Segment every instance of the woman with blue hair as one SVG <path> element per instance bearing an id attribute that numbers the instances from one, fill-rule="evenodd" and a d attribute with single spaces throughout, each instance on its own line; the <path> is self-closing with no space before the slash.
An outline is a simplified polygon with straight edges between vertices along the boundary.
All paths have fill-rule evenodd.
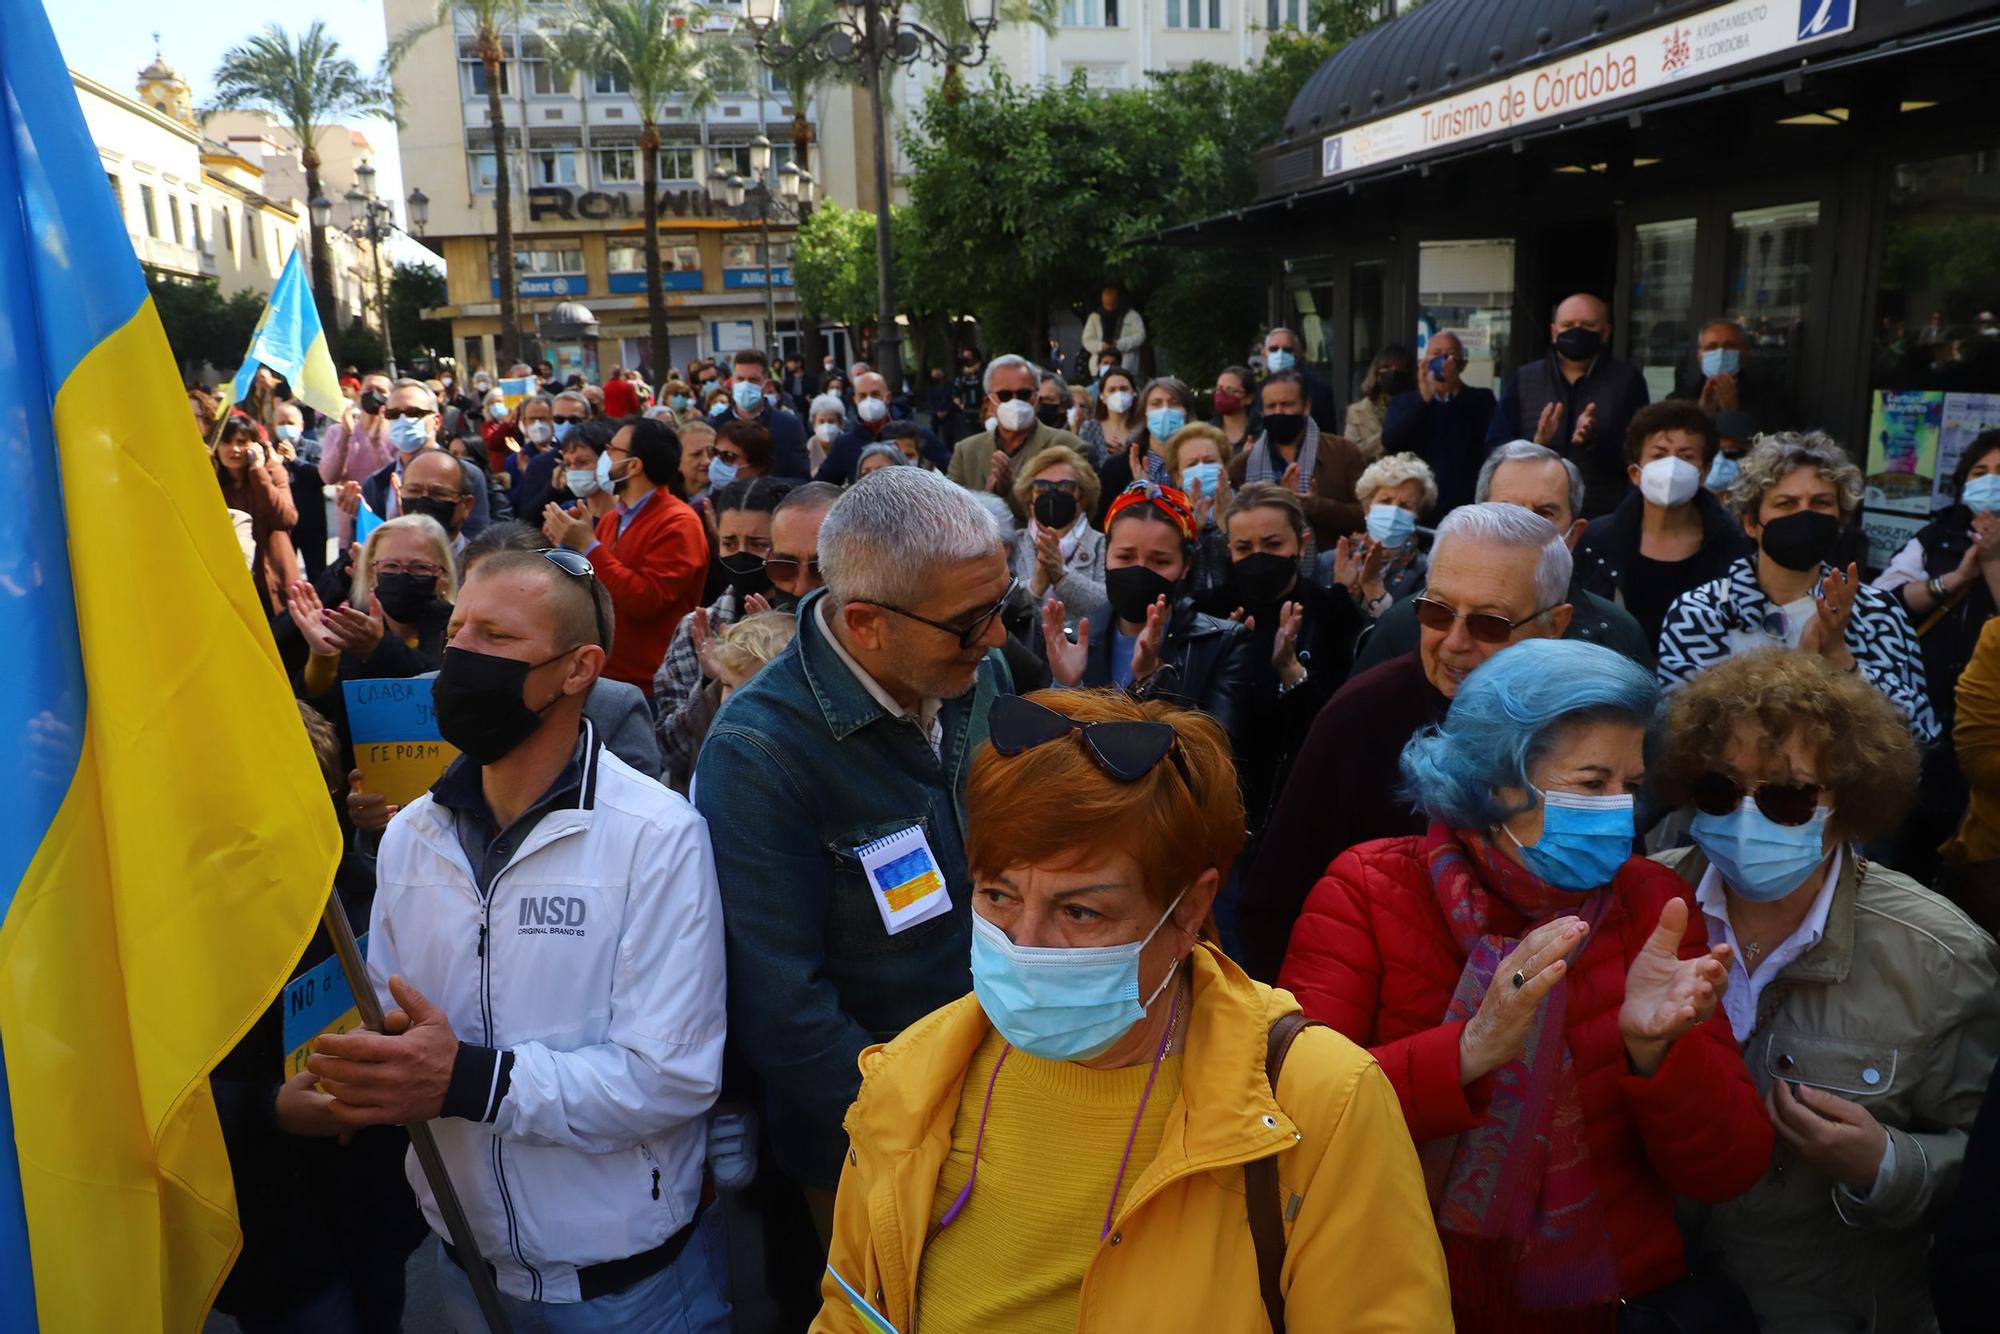
<path id="1" fill-rule="evenodd" d="M 1442 723 L 1413 737 L 1400 758 L 1407 793 L 1431 820 L 1426 834 L 1362 844 L 1340 855 L 1310 895 L 1278 979 L 1306 1012 L 1372 1049 L 1397 1091 L 1429 1179 L 1460 1332 L 1608 1330 L 1620 1326 L 1619 1304 L 1656 1307 L 1707 1331 L 1737 1330 L 1744 1311 L 1733 1292 L 1687 1276 L 1673 1197 L 1725 1202 L 1755 1185 L 1769 1159 L 1773 1135 L 1718 1004 L 1727 980 L 1728 948 L 1709 946 L 1684 884 L 1634 853 L 1634 796 L 1644 781 L 1644 740 L 1659 699 L 1652 677 L 1616 652 L 1586 642 L 1533 639 L 1506 648 L 1466 678 Z"/>

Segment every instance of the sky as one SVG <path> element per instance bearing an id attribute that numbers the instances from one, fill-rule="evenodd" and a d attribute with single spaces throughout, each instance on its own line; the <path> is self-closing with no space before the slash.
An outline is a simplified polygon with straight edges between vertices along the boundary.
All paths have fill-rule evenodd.
<path id="1" fill-rule="evenodd" d="M 131 92 L 139 71 L 152 62 L 156 51 L 153 33 L 159 31 L 158 53 L 188 81 L 197 108 L 207 101 L 213 90 L 212 74 L 225 52 L 275 20 L 296 34 L 320 18 L 345 54 L 366 71 L 373 71 L 385 51 L 387 39 L 381 0 L 302 0 L 278 10 L 266 0 L 202 0 L 199 5 L 162 4 L 160 0 L 43 0 L 68 66 L 122 92 Z M 387 121 L 365 120 L 358 124 L 376 150 L 377 192 L 399 203 L 404 195 L 395 128 Z"/>

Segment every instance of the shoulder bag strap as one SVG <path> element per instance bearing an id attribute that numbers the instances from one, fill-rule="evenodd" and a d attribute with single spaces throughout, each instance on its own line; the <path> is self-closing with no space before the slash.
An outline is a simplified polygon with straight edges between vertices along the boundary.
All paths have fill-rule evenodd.
<path id="1" fill-rule="evenodd" d="M 1285 1300 L 1281 1283 L 1281 1271 L 1286 1248 L 1276 1154 L 1249 1161 L 1244 1166 L 1249 1225 L 1258 1269 L 1261 1294 L 1273 1334 L 1285 1334 Z M 1296 1012 L 1279 1017 L 1269 1028 L 1266 1069 L 1268 1081 L 1275 1097 L 1285 1057 L 1299 1032 L 1318 1023 Z"/>

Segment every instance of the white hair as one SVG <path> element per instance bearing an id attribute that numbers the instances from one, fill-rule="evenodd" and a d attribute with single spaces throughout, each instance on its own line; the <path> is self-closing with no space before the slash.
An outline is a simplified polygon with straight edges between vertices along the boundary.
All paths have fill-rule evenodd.
<path id="1" fill-rule="evenodd" d="M 839 396 L 828 393 L 822 393 L 811 400 L 807 413 L 807 422 L 811 423 L 822 413 L 829 413 L 844 420 L 846 413 L 845 405 Z"/>
<path id="2" fill-rule="evenodd" d="M 1483 462 L 1476 482 L 1475 499 L 1483 503 L 1489 499 L 1494 475 L 1502 464 L 1509 462 L 1555 462 L 1562 465 L 1568 477 L 1569 510 L 1572 521 L 1580 515 L 1584 501 L 1585 482 L 1576 463 L 1547 447 L 1525 439 L 1516 439 L 1491 451 Z"/>
<path id="3" fill-rule="evenodd" d="M 819 558 L 833 611 L 854 600 L 908 607 L 925 601 L 940 574 L 952 565 L 996 554 L 1002 544 L 1000 531 L 978 496 L 936 473 L 913 467 L 884 467 L 855 482 L 828 511 L 818 537 Z"/>
<path id="4" fill-rule="evenodd" d="M 1393 489 L 1409 481 L 1420 482 L 1422 508 L 1428 510 L 1437 503 L 1438 491 L 1433 471 L 1420 456 L 1408 452 L 1381 456 L 1366 467 L 1354 484 L 1356 500 L 1363 505 L 1370 505 L 1379 491 Z"/>
<path id="5" fill-rule="evenodd" d="M 1574 560 L 1560 530 L 1553 523 L 1523 506 L 1491 501 L 1461 506 L 1452 510 L 1438 526 L 1431 557 L 1434 566 L 1447 542 L 1460 538 L 1486 542 L 1509 548 L 1539 551 L 1539 559 L 1535 572 L 1535 592 L 1537 609 L 1561 604 L 1567 600 Z"/>
<path id="6" fill-rule="evenodd" d="M 1008 369 L 1018 368 L 1025 369 L 1033 377 L 1038 389 L 1045 374 L 1040 367 L 1026 358 L 1015 354 L 1007 354 L 994 359 L 988 364 L 982 378 L 982 391 L 989 394 L 992 392 L 992 382 L 995 372 Z"/>
<path id="7" fill-rule="evenodd" d="M 438 411 L 438 401 L 436 392 L 425 381 L 404 377 L 396 380 L 392 383 L 391 390 L 408 388 L 421 391 L 431 412 Z"/>

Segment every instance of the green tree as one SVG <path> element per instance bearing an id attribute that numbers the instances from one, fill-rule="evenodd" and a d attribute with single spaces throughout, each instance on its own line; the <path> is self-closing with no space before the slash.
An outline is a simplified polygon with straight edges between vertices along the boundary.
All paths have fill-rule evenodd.
<path id="1" fill-rule="evenodd" d="M 625 82 L 639 110 L 647 302 L 654 368 L 672 363 L 659 248 L 659 167 L 660 129 L 669 101 L 684 101 L 695 114 L 714 102 L 722 89 L 740 86 L 749 74 L 744 51 L 728 31 L 710 27 L 717 13 L 700 4 L 665 0 L 574 0 L 553 42 L 557 70 L 565 79 L 573 72 L 613 75 Z"/>
<path id="2" fill-rule="evenodd" d="M 429 265 L 400 262 L 394 265 L 388 281 L 387 312 L 393 343 L 400 349 L 408 349 L 411 356 L 451 349 L 451 334 L 449 321 L 425 319 L 421 313 L 424 309 L 444 306 L 448 300 L 445 274 Z"/>
<path id="3" fill-rule="evenodd" d="M 830 319 L 847 326 L 851 332 L 876 316 L 876 262 L 873 214 L 864 210 L 848 210 L 832 202 L 818 207 L 796 232 L 792 269 L 797 293 L 803 307 L 818 317 Z"/>
<path id="4" fill-rule="evenodd" d="M 483 69 L 487 103 L 488 136 L 493 158 L 496 229 L 496 276 L 499 284 L 500 332 L 496 354 L 503 367 L 520 356 L 520 344 L 511 201 L 511 184 L 502 84 L 506 47 L 503 29 L 511 27 L 518 32 L 524 17 L 526 0 L 438 0 L 432 17 L 399 33 L 388 46 L 387 64 L 397 68 L 421 38 L 441 27 L 450 27 L 455 35 L 463 28 L 470 31 Z"/>
<path id="5" fill-rule="evenodd" d="M 234 374 L 241 364 L 265 305 L 266 297 L 247 289 L 224 298 L 215 280 L 187 281 L 148 271 L 147 280 L 156 308 L 184 380 L 195 380 L 205 364 L 228 376 Z"/>
<path id="6" fill-rule="evenodd" d="M 836 0 L 799 0 L 781 5 L 772 38 L 793 51 L 792 56 L 774 68 L 793 110 L 790 131 L 796 164 L 803 170 L 809 170 L 813 130 L 806 114 L 808 106 L 830 86 L 855 79 L 853 71 L 830 58 L 823 43 L 809 42 L 813 34 L 839 16 Z"/>
<path id="7" fill-rule="evenodd" d="M 339 54 L 339 44 L 316 19 L 296 40 L 277 24 L 225 53 L 213 76 L 217 92 L 204 111 L 258 110 L 272 114 L 287 126 L 299 148 L 309 199 L 323 197 L 317 136 L 345 119 L 357 116 L 395 119 L 395 93 L 381 73 L 365 76 L 353 61 Z M 323 321 L 329 320 L 334 309 L 331 264 L 319 227 L 311 228 L 310 266 L 315 300 Z"/>

